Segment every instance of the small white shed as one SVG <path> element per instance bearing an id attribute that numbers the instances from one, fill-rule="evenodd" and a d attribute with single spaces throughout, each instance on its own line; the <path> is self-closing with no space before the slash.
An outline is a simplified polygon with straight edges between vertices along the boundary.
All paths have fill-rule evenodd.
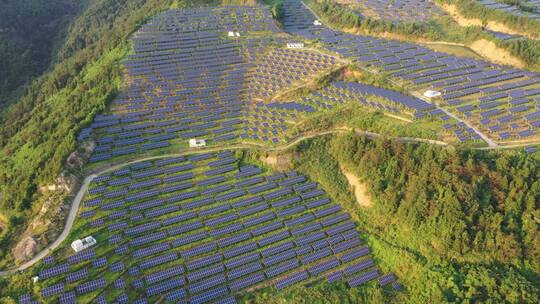
<path id="1" fill-rule="evenodd" d="M 79 252 L 92 246 L 96 244 L 98 242 L 91 236 L 89 236 L 85 238 L 81 240 L 81 239 L 76 240 L 72 242 L 71 246 L 72 248 L 75 252 Z"/>
<path id="2" fill-rule="evenodd" d="M 287 48 L 292 49 L 300 49 L 304 48 L 304 43 L 300 42 L 290 42 L 292 43 L 287 43 Z"/>
<path id="3" fill-rule="evenodd" d="M 194 148 L 198 147 L 202 147 L 206 146 L 206 141 L 203 139 L 197 139 L 193 138 L 189 140 L 189 147 Z"/>
<path id="4" fill-rule="evenodd" d="M 441 96 L 441 92 L 432 90 L 429 90 L 425 91 L 423 95 L 426 97 L 432 99 L 430 98 L 435 98 Z"/>

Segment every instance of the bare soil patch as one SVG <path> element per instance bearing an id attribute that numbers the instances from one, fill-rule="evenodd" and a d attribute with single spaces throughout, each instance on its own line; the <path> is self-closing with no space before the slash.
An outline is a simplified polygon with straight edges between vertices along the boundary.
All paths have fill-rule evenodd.
<path id="1" fill-rule="evenodd" d="M 285 153 L 283 154 L 269 154 L 265 156 L 261 156 L 261 161 L 268 165 L 269 166 L 279 171 L 284 171 L 292 169 L 292 163 L 295 157 L 293 153 Z"/>
<path id="2" fill-rule="evenodd" d="M 519 68 L 523 68 L 526 66 L 523 61 L 515 57 L 510 54 L 505 50 L 497 47 L 494 42 L 483 39 L 480 39 L 470 44 L 469 47 L 473 50 L 489 60 L 499 64 L 510 65 Z"/>
<path id="3" fill-rule="evenodd" d="M 363 207 L 370 207 L 372 204 L 371 198 L 370 198 L 365 185 L 360 180 L 356 175 L 342 167 L 341 170 L 345 176 L 353 190 L 355 197 L 359 205 Z"/>
<path id="4" fill-rule="evenodd" d="M 460 13 L 456 6 L 454 5 L 445 4 L 440 7 L 447 12 L 459 25 L 464 26 L 482 26 L 482 20 L 475 18 L 468 18 L 460 14 Z M 518 31 L 514 30 L 506 25 L 499 22 L 493 21 L 488 21 L 485 25 L 487 29 L 508 34 L 526 36 L 535 39 L 531 35 Z"/>

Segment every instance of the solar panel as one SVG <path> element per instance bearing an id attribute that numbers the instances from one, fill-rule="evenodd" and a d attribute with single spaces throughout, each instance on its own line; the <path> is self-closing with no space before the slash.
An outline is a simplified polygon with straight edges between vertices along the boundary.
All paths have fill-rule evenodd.
<path id="1" fill-rule="evenodd" d="M 79 284 L 76 289 L 78 294 L 83 294 L 91 292 L 105 287 L 106 283 L 105 279 L 101 278 L 97 279 Z"/>
<path id="2" fill-rule="evenodd" d="M 252 262 L 257 260 L 260 258 L 259 253 L 255 252 L 231 259 L 225 262 L 224 264 L 228 270 L 244 265 L 247 263 Z"/>
<path id="3" fill-rule="evenodd" d="M 190 302 L 194 304 L 199 304 L 206 303 L 214 299 L 217 299 L 222 297 L 228 293 L 228 289 L 224 286 L 220 286 L 214 288 L 210 291 L 193 296 L 190 298 Z"/>
<path id="4" fill-rule="evenodd" d="M 277 289 L 282 289 L 295 283 L 305 280 L 309 277 L 308 273 L 306 271 L 302 271 L 291 275 L 284 279 L 280 280 L 275 284 Z"/>
<path id="5" fill-rule="evenodd" d="M 64 292 L 64 283 L 61 282 L 47 287 L 42 289 L 41 293 L 43 297 L 50 297 L 57 294 Z"/>
<path id="6" fill-rule="evenodd" d="M 378 277 L 379 273 L 377 269 L 370 271 L 348 280 L 348 283 L 350 287 L 355 287 L 374 279 Z"/>
<path id="7" fill-rule="evenodd" d="M 232 291 L 235 292 L 249 287 L 257 284 L 265 280 L 265 278 L 264 274 L 260 273 L 255 273 L 250 275 L 249 275 L 231 282 L 230 283 L 229 285 Z"/>
<path id="8" fill-rule="evenodd" d="M 44 270 L 39 273 L 39 278 L 43 280 L 46 279 L 54 277 L 67 272 L 69 271 L 69 265 L 67 264 L 62 264 Z"/>
<path id="9" fill-rule="evenodd" d="M 225 284 L 227 280 L 223 274 L 218 274 L 218 275 L 205 279 L 190 284 L 188 288 L 189 292 L 193 294 L 201 292 L 220 285 Z"/>
<path id="10" fill-rule="evenodd" d="M 185 278 L 181 276 L 173 278 L 171 278 L 166 281 L 152 286 L 146 289 L 146 292 L 147 296 L 153 296 L 170 290 L 176 288 L 183 286 L 186 282 Z"/>
<path id="11" fill-rule="evenodd" d="M 372 266 L 374 266 L 374 261 L 371 259 L 368 259 L 361 261 L 345 268 L 344 270 L 344 274 L 347 275 L 351 275 L 355 273 L 359 272 L 368 268 Z"/>
<path id="12" fill-rule="evenodd" d="M 67 282 L 71 283 L 85 278 L 88 277 L 88 270 L 87 268 L 83 268 L 79 270 L 78 270 L 67 275 L 66 278 Z"/>
<path id="13" fill-rule="evenodd" d="M 142 261 L 138 266 L 142 269 L 146 269 L 151 268 L 158 265 L 169 262 L 174 260 L 178 257 L 176 252 L 170 252 Z"/>

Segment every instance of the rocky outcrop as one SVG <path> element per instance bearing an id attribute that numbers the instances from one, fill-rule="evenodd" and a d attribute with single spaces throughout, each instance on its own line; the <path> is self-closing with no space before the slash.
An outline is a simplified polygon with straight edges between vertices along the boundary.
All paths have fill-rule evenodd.
<path id="1" fill-rule="evenodd" d="M 95 141 L 86 141 L 81 143 L 77 150 L 71 153 L 68 157 L 66 161 L 66 167 L 72 169 L 79 168 L 86 163 L 94 150 L 96 146 Z"/>
<path id="2" fill-rule="evenodd" d="M 13 250 L 12 254 L 16 261 L 22 262 L 31 259 L 38 251 L 38 244 L 36 240 L 32 237 L 30 236 L 26 236 L 17 244 Z"/>
<path id="3" fill-rule="evenodd" d="M 265 163 L 271 167 L 279 171 L 282 171 L 291 170 L 293 166 L 292 164 L 293 160 L 298 156 L 293 153 L 283 153 L 281 154 L 269 154 L 265 156 L 261 156 L 261 161 Z"/>
<path id="4" fill-rule="evenodd" d="M 49 185 L 41 186 L 40 189 L 42 193 L 56 191 L 60 191 L 65 192 L 69 194 L 73 194 L 78 188 L 80 182 L 78 177 L 66 171 L 64 171 L 56 178 L 54 183 Z"/>
<path id="5" fill-rule="evenodd" d="M 66 198 L 66 192 L 57 192 L 49 194 L 43 203 L 39 212 L 28 225 L 18 242 L 12 250 L 12 255 L 15 259 L 17 263 L 22 263 L 33 257 L 35 253 L 48 246 L 50 242 L 56 239 L 61 232 L 64 223 L 65 217 L 69 209 Z"/>

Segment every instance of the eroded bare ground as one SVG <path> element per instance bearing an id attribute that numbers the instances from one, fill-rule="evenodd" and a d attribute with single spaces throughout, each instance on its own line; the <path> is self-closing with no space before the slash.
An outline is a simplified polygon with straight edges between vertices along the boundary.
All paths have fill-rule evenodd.
<path id="1" fill-rule="evenodd" d="M 351 186 L 356 199 L 359 205 L 363 207 L 369 207 L 373 204 L 369 195 L 366 187 L 355 174 L 342 167 L 341 170 L 344 175 L 348 181 L 349 185 Z"/>
<path id="2" fill-rule="evenodd" d="M 464 26 L 483 26 L 483 23 L 481 19 L 473 18 L 468 18 L 461 15 L 458 9 L 455 5 L 445 4 L 440 7 L 445 10 L 459 25 Z M 519 35 L 526 36 L 529 38 L 533 39 L 536 37 L 533 37 L 528 34 L 524 33 L 514 30 L 503 24 L 499 22 L 493 21 L 487 21 L 485 27 L 490 30 L 504 33 L 514 35 Z"/>

